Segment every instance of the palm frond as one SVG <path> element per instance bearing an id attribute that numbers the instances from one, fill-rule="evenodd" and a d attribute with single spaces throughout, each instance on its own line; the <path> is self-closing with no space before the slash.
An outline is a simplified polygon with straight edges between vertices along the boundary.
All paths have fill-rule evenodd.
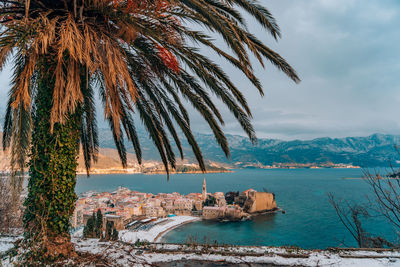
<path id="1" fill-rule="evenodd" d="M 89 175 L 92 162 L 96 162 L 97 160 L 99 144 L 98 137 L 98 133 L 97 122 L 95 114 L 96 108 L 95 109 L 94 91 L 92 82 L 89 81 L 87 70 L 85 70 L 83 74 L 82 85 L 82 91 L 84 98 L 84 102 L 82 105 L 82 115 L 80 131 L 80 140 L 82 148 L 87 175 Z"/>
<path id="2" fill-rule="evenodd" d="M 85 166 L 89 175 L 92 162 L 96 160 L 99 146 L 97 125 L 95 113 L 95 91 L 99 92 L 104 109 L 104 115 L 109 124 L 123 167 L 127 166 L 127 154 L 124 140 L 132 142 L 138 162 L 142 163 L 142 152 L 135 123 L 142 123 L 156 147 L 167 172 L 176 166 L 175 154 L 172 143 L 177 147 L 180 157 L 184 157 L 179 130 L 184 135 L 191 147 L 201 169 L 205 171 L 204 159 L 192 132 L 186 105 L 191 105 L 203 118 L 226 156 L 230 155 L 229 146 L 222 129 L 225 120 L 211 96 L 215 96 L 228 108 L 254 144 L 257 140 L 251 121 L 252 116 L 250 108 L 242 91 L 215 61 L 203 55 L 197 47 L 190 46 L 189 42 L 200 44 L 214 52 L 241 72 L 263 96 L 262 84 L 253 71 L 252 54 L 262 66 L 268 61 L 295 82 L 301 81 L 294 69 L 277 53 L 268 47 L 249 31 L 243 11 L 249 13 L 275 40 L 281 36 L 279 26 L 269 10 L 255 0 L 62 0 L 0 0 L 0 71 L 10 58 L 14 59 L 15 72 L 4 125 L 3 146 L 22 151 L 21 157 L 25 155 L 29 144 L 28 134 L 32 126 L 29 122 L 30 111 L 35 112 L 31 107 L 35 100 L 35 74 L 42 71 L 41 63 L 49 66 L 54 82 L 51 113 L 50 130 L 55 123 L 63 123 L 69 114 L 82 110 L 80 130 Z M 225 42 L 227 49 L 220 48 L 214 38 L 216 34 Z M 196 24 L 213 34 L 193 30 L 191 26 Z M 23 158 L 15 158 L 15 164 L 22 165 Z M 135 116 L 141 118 L 135 122 Z"/>
<path id="3" fill-rule="evenodd" d="M 11 175 L 10 179 L 12 191 L 12 201 L 15 205 L 22 191 L 22 187 L 24 179 L 24 175 L 26 163 L 30 147 L 32 123 L 31 110 L 29 105 L 28 109 L 25 105 L 20 104 L 15 108 L 13 105 L 15 98 L 15 90 L 18 90 L 18 85 L 20 74 L 25 71 L 26 60 L 26 56 L 20 55 L 15 58 L 14 72 L 12 82 L 12 87 L 10 91 L 10 95 L 6 110 L 5 119 L 3 129 L 3 150 L 8 150 L 10 154 Z M 32 96 L 36 77 L 32 74 L 28 88 L 29 97 Z"/>

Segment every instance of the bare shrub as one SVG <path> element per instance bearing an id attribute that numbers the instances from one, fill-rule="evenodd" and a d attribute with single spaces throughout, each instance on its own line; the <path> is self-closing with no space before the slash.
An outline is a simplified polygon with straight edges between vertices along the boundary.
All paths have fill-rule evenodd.
<path id="1" fill-rule="evenodd" d="M 367 170 L 364 172 L 363 179 L 369 186 L 372 193 L 371 197 L 367 197 L 367 201 L 365 204 L 355 203 L 351 203 L 346 200 L 336 199 L 332 194 L 328 194 L 329 200 L 336 212 L 341 222 L 356 241 L 359 247 L 370 248 L 399 247 L 400 245 L 392 243 L 387 240 L 378 231 L 375 235 L 366 231 L 363 227 L 363 223 L 375 214 L 382 215 L 388 225 L 392 225 L 396 233 L 400 234 L 400 171 L 394 172 L 381 176 L 379 173 L 373 174 Z"/>
<path id="2" fill-rule="evenodd" d="M 22 210 L 21 201 L 19 197 L 13 199 L 12 188 L 11 189 L 9 178 L 4 176 L 0 178 L 0 235 L 9 234 L 15 234 L 19 232 L 22 228 Z"/>
<path id="3" fill-rule="evenodd" d="M 398 171 L 387 175 L 383 177 L 378 174 L 373 175 L 367 171 L 364 176 L 364 180 L 368 183 L 374 194 L 374 199 L 371 199 L 370 202 L 373 208 L 385 217 L 394 227 L 399 234 L 400 230 L 400 172 Z"/>
<path id="4" fill-rule="evenodd" d="M 367 219 L 371 217 L 368 206 L 360 204 L 351 203 L 345 200 L 336 200 L 332 194 L 328 194 L 329 201 L 335 210 L 341 222 L 346 228 L 353 238 L 356 240 L 358 247 L 363 248 L 373 248 L 394 247 L 395 245 L 391 243 L 379 235 L 375 236 L 368 232 L 363 228 L 362 222 Z"/>

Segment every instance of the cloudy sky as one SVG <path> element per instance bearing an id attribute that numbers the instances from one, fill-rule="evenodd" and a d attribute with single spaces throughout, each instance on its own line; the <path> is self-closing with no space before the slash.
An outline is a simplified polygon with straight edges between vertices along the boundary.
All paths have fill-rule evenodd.
<path id="1" fill-rule="evenodd" d="M 254 31 L 264 42 L 284 56 L 300 75 L 302 82 L 296 85 L 281 73 L 268 66 L 266 70 L 257 67 L 257 73 L 265 87 L 265 97 L 261 98 L 253 88 L 239 75 L 231 75 L 246 93 L 254 115 L 253 121 L 258 137 L 269 137 L 285 139 L 307 139 L 325 136 L 335 137 L 354 136 L 363 136 L 378 132 L 383 133 L 400 134 L 400 0 L 263 0 L 262 2 L 275 16 L 281 28 L 283 38 L 277 43 L 258 28 L 253 27 Z M 237 125 L 232 119 L 226 126 L 226 131 L 233 133 L 242 134 Z"/>
<path id="2" fill-rule="evenodd" d="M 253 121 L 258 137 L 289 139 L 309 139 L 319 137 L 365 136 L 374 133 L 400 134 L 400 0 L 262 0 L 262 2 L 275 16 L 281 28 L 282 38 L 276 43 L 272 38 L 253 23 L 249 23 L 252 30 L 257 36 L 287 59 L 292 66 L 296 69 L 302 80 L 300 84 L 295 84 L 280 72 L 268 65 L 265 70 L 257 66 L 256 71 L 264 86 L 265 95 L 262 99 L 255 89 L 240 75 L 228 65 L 217 59 L 245 93 L 254 115 Z M 0 106 L 4 107 L 9 80 L 9 71 L 5 70 L 0 76 Z M 226 120 L 225 131 L 234 134 L 243 134 L 238 125 L 226 110 Z M 199 115 L 193 114 L 193 126 L 196 131 L 209 132 Z"/>

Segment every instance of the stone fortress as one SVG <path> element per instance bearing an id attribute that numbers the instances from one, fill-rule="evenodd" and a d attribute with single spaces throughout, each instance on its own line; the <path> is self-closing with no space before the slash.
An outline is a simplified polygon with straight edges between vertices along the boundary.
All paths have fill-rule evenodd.
<path id="1" fill-rule="evenodd" d="M 240 220 L 244 218 L 250 217 L 251 215 L 263 213 L 278 210 L 277 206 L 274 193 L 264 192 L 258 192 L 253 189 L 248 189 L 240 194 L 234 198 L 234 202 L 230 205 L 226 204 L 226 200 L 224 194 L 218 194 L 218 192 L 214 194 L 216 199 L 216 205 L 212 206 L 203 206 L 202 213 L 202 218 L 208 220 Z M 207 194 L 206 187 L 206 182 L 204 177 L 202 192 L 202 196 L 204 202 L 210 194 Z"/>

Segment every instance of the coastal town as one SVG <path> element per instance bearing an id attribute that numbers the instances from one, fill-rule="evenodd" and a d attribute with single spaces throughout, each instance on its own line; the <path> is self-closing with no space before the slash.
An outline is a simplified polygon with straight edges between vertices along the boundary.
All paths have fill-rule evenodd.
<path id="1" fill-rule="evenodd" d="M 186 195 L 182 195 L 176 192 L 172 193 L 160 193 L 156 194 L 132 191 L 127 188 L 119 187 L 115 192 L 88 192 L 84 194 L 77 200 L 74 214 L 71 221 L 73 228 L 77 229 L 82 228 L 93 214 L 99 210 L 104 214 L 103 218 L 104 222 L 103 225 L 111 221 L 117 230 L 132 230 L 145 229 L 158 224 L 165 224 L 169 221 L 174 221 L 179 223 L 201 219 L 208 220 L 241 220 L 252 215 L 277 210 L 274 193 L 265 192 L 258 192 L 253 189 L 249 189 L 243 192 L 229 192 L 225 194 L 222 192 L 208 193 L 206 186 L 206 180 L 204 179 L 201 193 L 191 193 Z"/>
<path id="2" fill-rule="evenodd" d="M 323 163 L 288 163 L 277 163 L 269 165 L 264 165 L 260 163 L 240 162 L 236 162 L 234 163 L 235 167 L 233 168 L 246 168 L 269 169 L 326 169 L 324 168 L 331 169 L 359 169 L 362 167 L 355 165 L 352 164 L 338 163 L 327 162 Z"/>

